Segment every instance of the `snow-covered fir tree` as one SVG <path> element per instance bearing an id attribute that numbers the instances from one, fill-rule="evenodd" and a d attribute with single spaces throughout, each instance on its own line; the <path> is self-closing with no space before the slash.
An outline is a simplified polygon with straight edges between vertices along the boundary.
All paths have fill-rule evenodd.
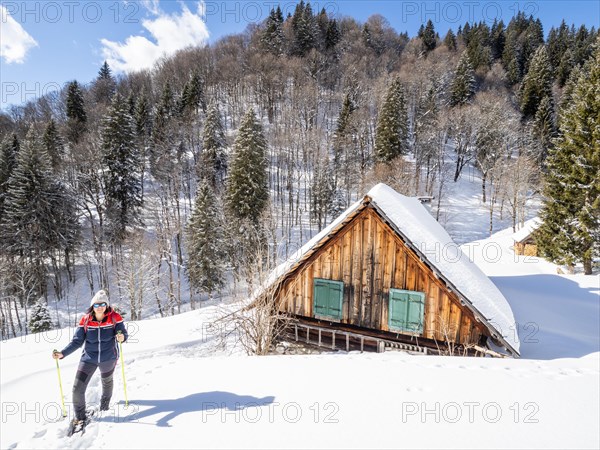
<path id="1" fill-rule="evenodd" d="M 399 156 L 407 154 L 409 150 L 408 134 L 409 134 L 408 116 L 404 92 L 401 82 L 398 76 L 392 82 L 388 88 L 387 93 L 377 120 L 375 143 L 375 156 L 378 162 L 389 162 Z"/>
<path id="2" fill-rule="evenodd" d="M 317 163 L 314 169 L 311 185 L 311 210 L 313 221 L 315 219 L 319 230 L 327 223 L 327 214 L 331 205 L 335 188 L 335 183 L 331 173 L 329 159 L 326 155 L 322 160 Z"/>
<path id="3" fill-rule="evenodd" d="M 450 89 L 450 102 L 451 106 L 455 106 L 462 105 L 468 102 L 475 93 L 475 80 L 474 71 L 467 51 L 465 50 L 462 54 L 456 69 Z"/>
<path id="4" fill-rule="evenodd" d="M 6 137 L 0 146 L 0 224 L 2 221 L 2 217 L 4 213 L 4 203 L 6 194 L 8 190 L 8 182 L 17 162 L 17 157 L 20 146 L 17 136 L 14 134 Z"/>
<path id="5" fill-rule="evenodd" d="M 540 146 L 541 151 L 538 158 L 540 163 L 544 161 L 547 155 L 548 150 L 551 146 L 552 139 L 556 136 L 556 123 L 553 104 L 552 100 L 550 96 L 546 96 L 541 101 L 534 118 L 533 123 L 533 128 Z"/>
<path id="6" fill-rule="evenodd" d="M 543 255 L 555 262 L 570 265 L 579 262 L 583 263 L 584 271 L 588 275 L 592 273 L 592 261 L 600 255 L 600 164 L 600 39 L 599 37 L 594 56 L 589 60 L 574 86 L 571 105 L 561 116 L 559 135 L 547 159 L 548 167 L 546 177 L 545 198 L 541 213 L 543 224 L 537 231 L 537 242 Z"/>
<path id="7" fill-rule="evenodd" d="M 87 115 L 84 103 L 83 93 L 77 81 L 69 82 L 67 89 L 66 110 L 67 120 L 67 137 L 71 143 L 77 143 L 85 130 L 87 122 Z"/>
<path id="8" fill-rule="evenodd" d="M 494 60 L 500 59 L 503 53 L 506 39 L 504 22 L 501 20 L 498 22 L 495 18 L 490 31 L 491 55 Z"/>
<path id="9" fill-rule="evenodd" d="M 43 142 L 45 150 L 50 158 L 51 166 L 54 172 L 58 172 L 61 166 L 62 159 L 64 156 L 64 149 L 62 141 L 57 129 L 55 120 L 51 119 L 46 128 L 43 138 Z"/>
<path id="10" fill-rule="evenodd" d="M 456 51 L 457 47 L 457 43 L 456 36 L 452 30 L 453 29 L 449 29 L 445 37 L 443 42 L 445 46 L 446 46 L 448 50 L 453 52 Z"/>
<path id="11" fill-rule="evenodd" d="M 6 254 L 17 256 L 27 264 L 33 266 L 36 274 L 36 293 L 42 296 L 46 289 L 45 276 L 46 271 L 45 266 L 47 258 L 54 257 L 65 251 L 72 251 L 78 243 L 79 229 L 74 196 L 70 189 L 58 180 L 52 172 L 48 155 L 45 151 L 40 137 L 32 125 L 17 155 L 17 163 L 9 179 L 5 197 L 4 210 L 0 224 L 0 246 Z"/>
<path id="12" fill-rule="evenodd" d="M 301 0 L 296 6 L 295 11 L 291 19 L 292 30 L 294 34 L 291 51 L 291 55 L 304 57 L 310 50 L 314 48 L 317 42 L 317 28 L 311 5 Z"/>
<path id="13" fill-rule="evenodd" d="M 140 221 L 140 209 L 142 205 L 141 194 L 141 182 L 139 157 L 135 147 L 134 121 L 129 114 L 127 104 L 120 95 L 116 93 L 103 123 L 102 134 L 103 163 L 106 168 L 104 175 L 104 179 L 106 199 L 106 211 L 108 222 L 107 228 L 110 239 L 115 243 L 120 243 L 126 235 L 127 227 L 138 225 Z"/>
<path id="14" fill-rule="evenodd" d="M 432 21 L 428 20 L 426 25 L 423 29 L 422 33 L 418 36 L 422 39 L 422 47 L 424 52 L 427 53 L 435 49 L 437 44 L 437 38 L 434 26 Z"/>
<path id="15" fill-rule="evenodd" d="M 265 51 L 277 56 L 281 55 L 283 53 L 284 45 L 284 40 L 283 25 L 284 21 L 282 12 L 280 7 L 278 4 L 277 9 L 271 9 L 269 16 L 266 21 L 264 30 L 262 32 L 260 40 L 261 44 Z"/>
<path id="16" fill-rule="evenodd" d="M 224 286 L 224 264 L 223 233 L 222 220 L 218 211 L 218 204 L 214 191 L 207 180 L 202 180 L 199 187 L 192 214 L 186 228 L 187 246 L 187 259 L 186 272 L 192 289 L 197 292 L 202 292 L 210 295 Z"/>
<path id="17" fill-rule="evenodd" d="M 51 330 L 53 326 L 50 314 L 46 303 L 43 298 L 40 298 L 35 304 L 33 308 L 29 322 L 29 326 L 30 332 L 35 333 L 47 331 Z"/>
<path id="18" fill-rule="evenodd" d="M 209 106 L 206 118 L 203 135 L 203 150 L 202 156 L 204 176 L 215 191 L 219 191 L 223 184 L 227 168 L 226 145 L 226 140 L 219 110 L 217 103 L 213 101 Z"/>
<path id="19" fill-rule="evenodd" d="M 105 61 L 99 70 L 98 75 L 92 87 L 92 91 L 96 102 L 106 105 L 110 104 L 112 98 L 116 91 L 116 83 L 112 75 L 112 72 L 107 62 Z"/>
<path id="20" fill-rule="evenodd" d="M 543 99 L 552 95 L 552 71 L 545 46 L 540 46 L 534 55 L 528 71 L 524 78 L 520 95 L 520 106 L 522 114 L 526 118 L 530 118 L 534 117 Z"/>
<path id="21" fill-rule="evenodd" d="M 175 171 L 176 159 L 175 161 L 174 150 L 180 140 L 178 134 L 175 98 L 170 83 L 167 81 L 164 85 L 161 96 L 154 113 L 148 155 L 150 173 L 157 179 L 161 181 L 167 181 Z"/>
<path id="22" fill-rule="evenodd" d="M 194 70 L 188 82 L 185 84 L 180 101 L 180 109 L 181 113 L 198 113 L 200 107 L 204 111 L 206 111 L 206 103 L 203 84 L 202 80 L 198 72 Z"/>
<path id="23" fill-rule="evenodd" d="M 261 216 L 267 206 L 269 198 L 268 187 L 267 160 L 267 143 L 261 125 L 257 120 L 253 109 L 250 109 L 243 118 L 234 144 L 227 181 L 226 201 L 230 214 L 237 219 L 246 219 L 257 225 Z"/>

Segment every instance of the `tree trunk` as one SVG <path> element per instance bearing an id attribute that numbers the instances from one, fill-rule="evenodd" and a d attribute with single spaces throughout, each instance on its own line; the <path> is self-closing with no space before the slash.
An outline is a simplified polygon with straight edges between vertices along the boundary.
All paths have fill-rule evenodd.
<path id="1" fill-rule="evenodd" d="M 482 200 L 485 205 L 486 202 L 486 186 L 487 172 L 483 171 L 482 174 Z"/>
<path id="2" fill-rule="evenodd" d="M 461 172 L 461 159 L 460 155 L 457 159 L 455 173 L 453 181 L 456 182 L 457 182 Z"/>
<path id="3" fill-rule="evenodd" d="M 587 275 L 592 275 L 592 260 L 591 256 L 584 256 L 583 260 L 584 274 Z"/>

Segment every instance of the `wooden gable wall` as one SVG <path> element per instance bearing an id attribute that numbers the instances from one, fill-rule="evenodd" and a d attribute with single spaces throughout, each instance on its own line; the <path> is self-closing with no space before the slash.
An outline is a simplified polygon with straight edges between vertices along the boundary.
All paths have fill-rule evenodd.
<path id="1" fill-rule="evenodd" d="M 402 240 L 372 207 L 367 207 L 348 223 L 283 281 L 277 295 L 281 311 L 307 317 L 313 317 L 313 283 L 315 278 L 342 281 L 344 285 L 341 323 L 346 323 L 361 327 L 385 331 L 390 331 L 388 325 L 389 293 L 390 288 L 416 291 L 425 293 L 425 306 L 423 332 L 417 336 L 430 339 L 465 344 L 477 344 L 482 334 L 490 335 L 487 329 L 475 319 L 472 313 L 444 283 L 436 277 L 430 268 L 418 258 L 416 254 L 406 246 Z M 415 334 L 400 332 L 409 335 Z"/>

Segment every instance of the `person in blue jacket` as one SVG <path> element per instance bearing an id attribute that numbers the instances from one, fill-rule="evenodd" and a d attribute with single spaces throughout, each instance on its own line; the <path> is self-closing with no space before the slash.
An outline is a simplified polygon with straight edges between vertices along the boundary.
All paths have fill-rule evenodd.
<path id="1" fill-rule="evenodd" d="M 99 290 L 92 299 L 90 306 L 80 321 L 71 342 L 60 352 L 53 352 L 52 356 L 56 359 L 61 359 L 69 355 L 82 346 L 83 350 L 73 386 L 73 402 L 75 413 L 74 421 L 86 421 L 86 413 L 85 392 L 89 382 L 96 369 L 100 369 L 102 388 L 100 411 L 108 410 L 113 390 L 113 375 L 119 355 L 117 342 L 126 342 L 128 335 L 123 319 L 110 305 L 107 293 L 103 290 Z"/>

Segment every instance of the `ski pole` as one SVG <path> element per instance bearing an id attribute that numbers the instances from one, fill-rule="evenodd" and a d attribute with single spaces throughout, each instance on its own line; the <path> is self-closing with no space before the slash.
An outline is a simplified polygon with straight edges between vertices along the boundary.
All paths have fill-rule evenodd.
<path id="1" fill-rule="evenodd" d="M 128 403 L 127 392 L 125 375 L 124 368 L 124 364 L 122 347 L 122 343 L 120 341 L 119 343 L 119 349 L 121 362 L 122 374 L 123 382 L 124 386 L 125 404 L 126 409 L 128 407 Z M 118 335 L 122 334 L 122 330 L 117 332 Z"/>
<path id="2" fill-rule="evenodd" d="M 62 406 L 62 410 L 63 418 L 67 416 L 64 399 L 60 370 L 58 360 L 58 358 L 55 358 L 57 370 L 59 383 L 60 391 Z M 54 349 L 52 353 L 58 353 L 58 349 Z"/>

